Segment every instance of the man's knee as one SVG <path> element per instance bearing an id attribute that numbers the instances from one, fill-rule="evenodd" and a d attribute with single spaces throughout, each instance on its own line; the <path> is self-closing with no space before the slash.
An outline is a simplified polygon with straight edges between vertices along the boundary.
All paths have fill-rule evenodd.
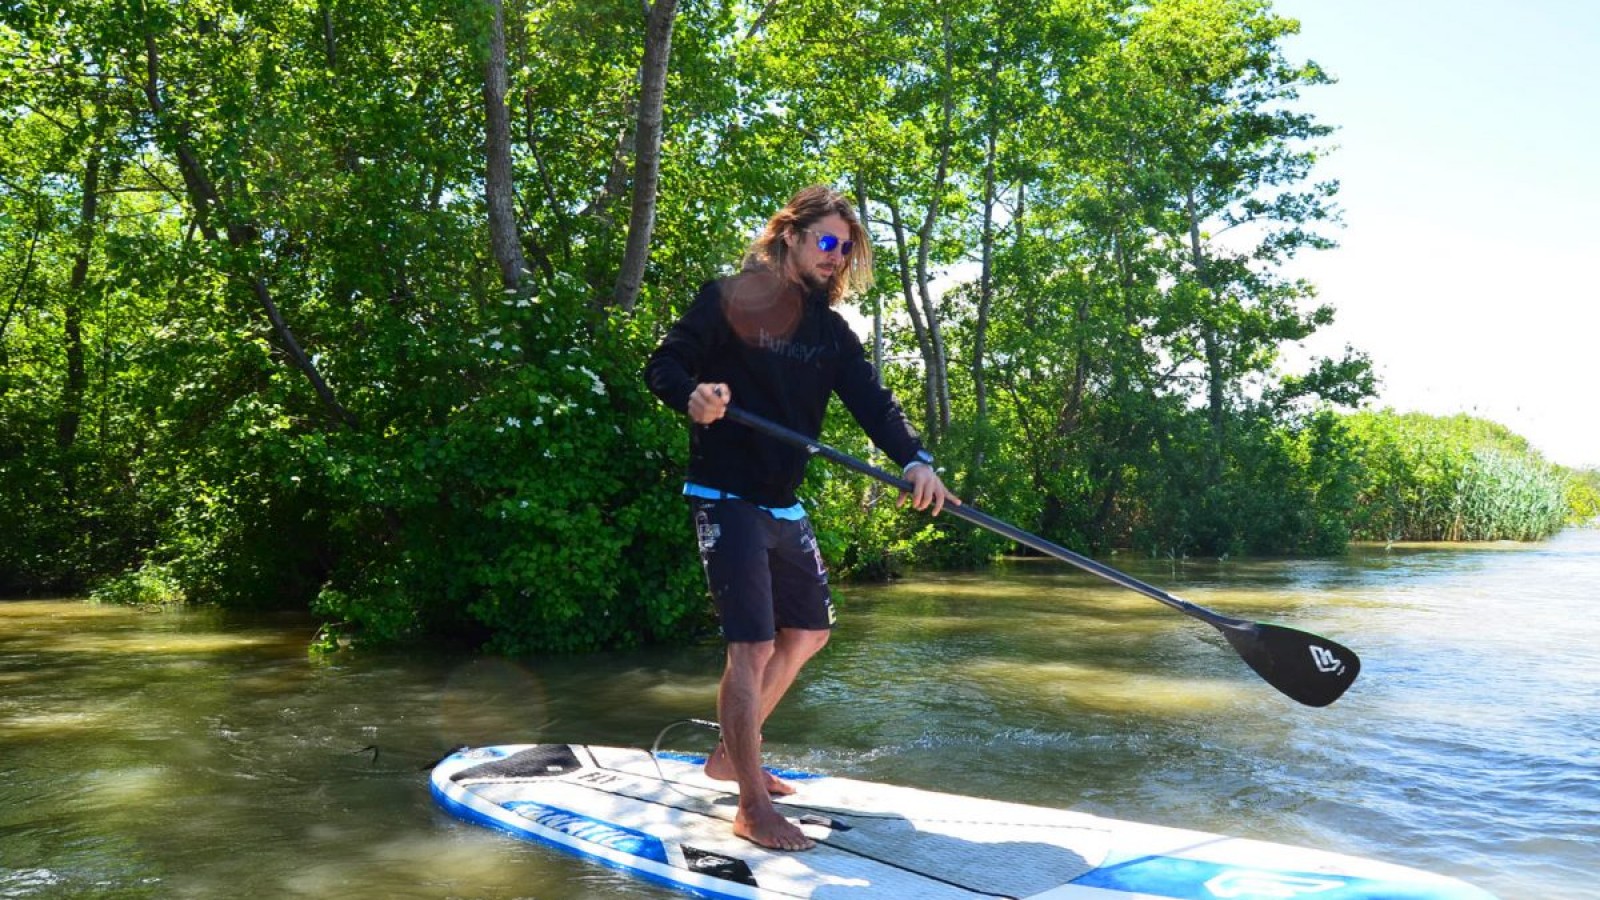
<path id="1" fill-rule="evenodd" d="M 776 651 L 776 643 L 773 639 L 764 641 L 730 641 L 727 646 L 727 659 L 729 668 L 747 670 L 758 672 L 764 669 Z"/>
<path id="2" fill-rule="evenodd" d="M 809 657 L 822 649 L 828 641 L 832 631 L 825 629 L 798 629 L 788 628 L 779 631 L 777 641 L 782 644 L 787 651 Z"/>

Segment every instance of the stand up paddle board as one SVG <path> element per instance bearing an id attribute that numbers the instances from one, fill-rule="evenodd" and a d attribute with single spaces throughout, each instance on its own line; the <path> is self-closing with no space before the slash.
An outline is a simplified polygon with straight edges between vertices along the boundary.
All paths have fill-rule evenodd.
<path id="1" fill-rule="evenodd" d="M 947 900 L 1000 897 L 1039 900 L 1136 900 L 1142 898 L 1253 900 L 1495 900 L 1491 895 L 1452 878 L 1338 854 L 1191 831 L 1111 820 L 1082 813 L 966 797 L 802 772 L 773 770 L 798 788 L 795 795 L 775 799 L 777 807 L 817 843 L 806 852 L 771 851 L 732 835 L 736 798 L 727 784 L 703 776 L 704 756 L 573 744 L 522 744 L 463 750 L 446 757 L 431 772 L 431 793 L 445 809 L 466 820 L 559 848 L 704 897 L 750 900 Z"/>

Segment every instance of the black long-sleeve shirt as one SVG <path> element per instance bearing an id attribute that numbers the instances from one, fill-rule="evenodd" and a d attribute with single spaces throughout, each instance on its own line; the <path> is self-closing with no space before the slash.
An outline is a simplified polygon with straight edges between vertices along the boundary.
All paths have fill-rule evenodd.
<path id="1" fill-rule="evenodd" d="M 818 290 L 804 297 L 765 273 L 746 273 L 703 285 L 690 308 L 671 329 L 644 368 L 649 389 L 668 406 L 683 413 L 698 383 L 726 383 L 735 405 L 813 438 L 819 436 L 830 394 L 837 394 L 872 441 L 901 466 L 909 465 L 924 448 L 893 395 L 881 385 L 854 332 Z M 786 507 L 797 503 L 795 492 L 803 478 L 809 453 L 724 419 L 709 426 L 691 425 L 690 481 L 734 494 L 764 507 Z"/>

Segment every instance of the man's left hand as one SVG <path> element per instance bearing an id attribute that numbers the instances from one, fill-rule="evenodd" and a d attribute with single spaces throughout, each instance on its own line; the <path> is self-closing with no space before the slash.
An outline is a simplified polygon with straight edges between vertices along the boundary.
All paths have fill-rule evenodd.
<path id="1" fill-rule="evenodd" d="M 910 481 L 913 489 L 911 495 L 913 508 L 923 510 L 932 505 L 932 515 L 938 516 L 946 502 L 956 505 L 961 505 L 962 500 L 947 489 L 939 475 L 931 465 L 925 463 L 914 465 L 905 473 L 905 477 Z M 907 495 L 902 493 L 899 503 L 903 505 Z"/>

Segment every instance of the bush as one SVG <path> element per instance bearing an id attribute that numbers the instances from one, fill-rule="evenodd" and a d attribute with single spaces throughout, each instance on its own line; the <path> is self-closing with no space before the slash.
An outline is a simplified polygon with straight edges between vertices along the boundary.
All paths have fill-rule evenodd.
<path id="1" fill-rule="evenodd" d="M 483 389 L 438 424 L 378 440 L 369 435 L 329 449 L 332 462 L 322 473 L 343 508 L 363 523 L 343 535 L 347 544 L 378 527 L 378 508 L 395 523 L 385 545 L 352 547 L 315 603 L 315 611 L 362 639 L 390 641 L 428 634 L 456 635 L 507 653 L 582 651 L 684 638 L 711 626 L 684 505 L 678 495 L 686 443 L 682 418 L 662 408 L 642 385 L 638 369 L 653 339 L 644 316 L 591 324 L 585 293 L 572 288 L 535 297 L 511 297 L 487 323 L 481 346 L 495 358 Z"/>
<path id="2" fill-rule="evenodd" d="M 1352 532 L 1359 539 L 1389 541 L 1473 541 L 1542 539 L 1559 530 L 1570 514 L 1568 478 L 1529 447 L 1526 441 L 1495 423 L 1464 416 L 1443 418 L 1385 411 L 1357 413 L 1346 420 L 1362 444 L 1364 479 Z"/>
<path id="3" fill-rule="evenodd" d="M 1600 469 L 1590 469 L 1581 470 L 1568 470 L 1567 504 L 1569 509 L 1568 522 L 1572 524 L 1593 526 L 1600 525 Z"/>
<path id="4" fill-rule="evenodd" d="M 90 598 L 93 602 L 130 606 L 174 605 L 186 602 L 186 595 L 169 567 L 158 565 L 148 565 L 107 579 L 90 591 Z"/>

